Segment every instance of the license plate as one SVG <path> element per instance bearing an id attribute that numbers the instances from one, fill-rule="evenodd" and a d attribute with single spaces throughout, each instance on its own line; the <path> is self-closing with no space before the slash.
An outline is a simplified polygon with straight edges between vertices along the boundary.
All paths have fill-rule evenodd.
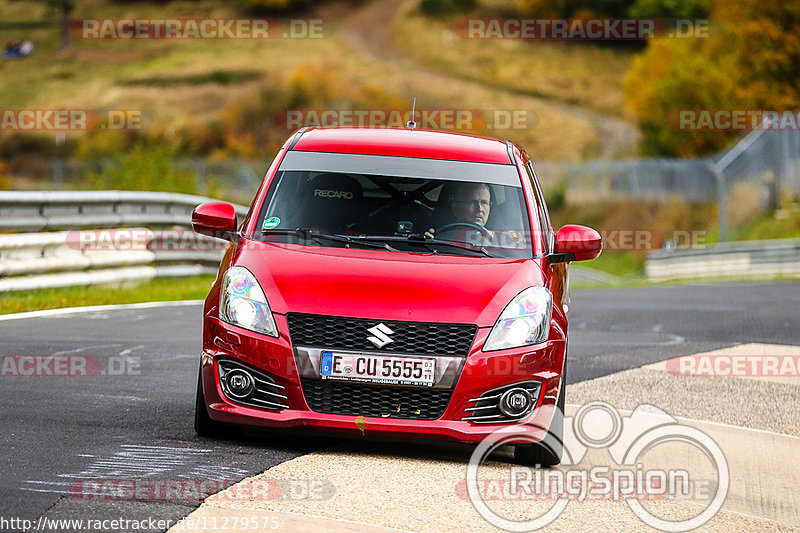
<path id="1" fill-rule="evenodd" d="M 327 379 L 345 381 L 355 381 L 387 384 L 433 386 L 435 375 L 435 358 L 400 357 L 354 354 L 344 354 L 329 352 L 322 352 L 321 357 L 320 374 L 322 379 Z"/>

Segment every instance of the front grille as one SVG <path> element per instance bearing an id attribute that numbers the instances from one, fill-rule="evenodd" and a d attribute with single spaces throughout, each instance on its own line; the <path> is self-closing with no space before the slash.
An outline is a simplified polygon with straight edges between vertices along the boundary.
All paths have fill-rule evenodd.
<path id="1" fill-rule="evenodd" d="M 388 321 L 289 313 L 287 317 L 292 343 L 296 346 L 315 347 L 331 350 L 336 349 L 375 352 L 377 347 L 367 339 L 374 334 L 366 331 L 381 323 L 387 326 L 392 332 L 389 336 L 393 341 L 377 349 L 383 352 L 428 355 L 467 355 L 477 332 L 477 326 L 466 324 L 448 324 Z"/>
<path id="2" fill-rule="evenodd" d="M 420 420 L 435 420 L 443 415 L 451 396 L 451 389 L 444 389 L 374 386 L 326 380 L 303 379 L 301 383 L 306 400 L 311 410 L 321 413 L 373 417 L 394 418 Z"/>
<path id="3" fill-rule="evenodd" d="M 514 388 L 524 388 L 529 392 L 533 401 L 533 406 L 538 405 L 538 399 L 541 388 L 541 383 L 534 381 L 508 385 L 482 393 L 478 398 L 470 399 L 470 402 L 474 402 L 474 406 L 469 407 L 465 410 L 471 414 L 462 418 L 462 420 L 472 422 L 477 424 L 486 423 L 507 423 L 519 421 L 529 416 L 532 410 L 532 408 L 519 416 L 511 418 L 504 415 L 499 408 L 499 402 L 500 398 L 505 391 Z"/>

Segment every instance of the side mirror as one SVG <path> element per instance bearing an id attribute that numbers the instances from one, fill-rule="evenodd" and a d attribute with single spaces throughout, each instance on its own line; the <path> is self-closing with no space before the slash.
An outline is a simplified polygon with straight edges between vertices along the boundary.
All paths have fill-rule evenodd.
<path id="1" fill-rule="evenodd" d="M 554 253 L 550 255 L 551 262 L 564 262 L 588 260 L 594 259 L 599 256 L 602 250 L 602 236 L 595 230 L 586 226 L 576 225 L 565 225 L 557 232 Z"/>
<path id="2" fill-rule="evenodd" d="M 198 233 L 221 239 L 229 240 L 233 240 L 236 232 L 237 220 L 236 212 L 233 206 L 229 203 L 216 201 L 201 204 L 193 210 L 191 222 L 193 230 Z"/>

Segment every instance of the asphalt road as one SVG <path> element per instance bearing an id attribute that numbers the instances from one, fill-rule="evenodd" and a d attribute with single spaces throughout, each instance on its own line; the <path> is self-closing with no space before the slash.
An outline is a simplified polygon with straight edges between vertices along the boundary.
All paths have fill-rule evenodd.
<path id="1" fill-rule="evenodd" d="M 573 383 L 664 360 L 673 356 L 706 351 L 743 343 L 800 344 L 800 282 L 781 282 L 777 283 L 695 284 L 632 289 L 606 289 L 573 291 L 569 325 L 568 382 Z"/>
<path id="2" fill-rule="evenodd" d="M 30 377 L 9 375 L 15 368 L 5 367 L 0 382 L 3 409 L 0 415 L 0 445 L 4 466 L 0 486 L 0 530 L 19 531 L 1 518 L 36 520 L 43 515 L 50 518 L 114 519 L 180 519 L 200 503 L 196 499 L 173 497 L 158 501 L 84 501 L 80 487 L 106 479 L 149 479 L 148 491 L 164 480 L 206 480 L 226 485 L 302 454 L 332 445 L 332 440 L 255 431 L 229 442 L 197 438 L 192 429 L 193 404 L 200 345 L 200 304 L 138 309 L 108 310 L 0 322 L 0 356 L 50 355 L 88 356 L 82 360 L 96 361 L 95 375 L 83 377 Z M 800 283 L 796 282 L 686 285 L 671 287 L 574 291 L 570 313 L 569 382 L 578 382 L 675 356 L 747 342 L 799 344 Z"/>

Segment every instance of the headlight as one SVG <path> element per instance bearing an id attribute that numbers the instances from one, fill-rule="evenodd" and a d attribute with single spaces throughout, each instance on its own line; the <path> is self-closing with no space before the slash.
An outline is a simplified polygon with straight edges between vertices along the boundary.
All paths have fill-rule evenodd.
<path id="1" fill-rule="evenodd" d="M 488 351 L 532 345 L 546 341 L 549 333 L 549 325 L 552 307 L 552 294 L 544 287 L 531 287 L 521 292 L 507 305 L 490 333 L 483 350 Z"/>
<path id="2" fill-rule="evenodd" d="M 225 322 L 246 329 L 278 338 L 277 329 L 264 292 L 251 272 L 242 266 L 235 266 L 226 271 L 221 288 L 220 305 L 220 319 Z"/>

